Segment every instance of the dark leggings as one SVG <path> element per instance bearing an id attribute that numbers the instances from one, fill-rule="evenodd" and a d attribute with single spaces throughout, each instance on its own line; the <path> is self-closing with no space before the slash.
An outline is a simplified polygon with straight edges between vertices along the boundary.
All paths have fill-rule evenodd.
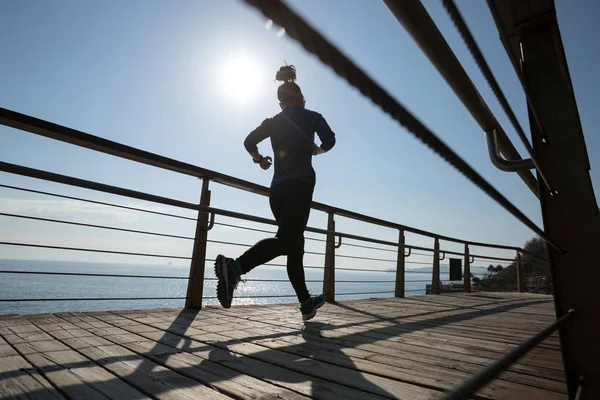
<path id="1" fill-rule="evenodd" d="M 287 270 L 288 276 L 300 302 L 304 302 L 310 298 L 306 285 L 303 265 L 304 245 L 304 233 L 310 213 L 314 183 L 300 180 L 288 180 L 271 187 L 269 197 L 271 210 L 278 224 L 278 230 L 275 237 L 260 241 L 238 258 L 243 274 L 262 264 L 266 263 L 279 256 L 287 255 Z"/>

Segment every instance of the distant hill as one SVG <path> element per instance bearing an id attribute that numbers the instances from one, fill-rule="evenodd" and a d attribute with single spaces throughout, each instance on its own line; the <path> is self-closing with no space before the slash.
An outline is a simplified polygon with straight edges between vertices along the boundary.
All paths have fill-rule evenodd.
<path id="1" fill-rule="evenodd" d="M 473 285 L 474 289 L 497 291 L 517 290 L 517 270 L 516 261 L 509 265 L 504 267 L 498 272 L 488 273 L 486 277 L 481 279 L 477 277 L 473 278 Z M 522 257 L 522 262 L 523 274 L 526 279 L 530 277 L 550 277 L 549 268 L 547 263 L 528 255 L 524 254 Z M 525 243 L 524 249 L 532 253 L 542 257 L 547 258 L 546 244 L 539 238 L 535 238 Z M 531 289 L 542 293 L 550 293 L 551 285 L 546 287 Z"/>

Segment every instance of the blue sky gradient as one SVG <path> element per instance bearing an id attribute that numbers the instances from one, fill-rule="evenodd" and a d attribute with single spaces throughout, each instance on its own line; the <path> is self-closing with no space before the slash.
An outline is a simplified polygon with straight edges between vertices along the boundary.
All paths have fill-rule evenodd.
<path id="1" fill-rule="evenodd" d="M 278 112 L 274 74 L 284 60 L 296 66 L 308 108 L 321 112 L 337 134 L 338 143 L 332 152 L 314 160 L 318 178 L 315 200 L 446 235 L 520 246 L 534 234 L 303 49 L 289 37 L 277 35 L 277 26 L 266 30 L 264 18 L 240 2 L 188 0 L 169 2 L 155 0 L 84 2 L 66 2 L 0 1 L 0 106 L 268 186 L 272 175 L 253 165 L 242 144 L 244 137 L 265 118 Z M 484 134 L 424 55 L 381 1 L 293 1 L 289 3 L 420 119 L 540 226 L 539 202 L 516 175 L 496 170 L 488 160 Z M 0 160 L 189 201 L 199 201 L 200 181 L 89 151 L 0 126 Z M 600 90 L 597 17 L 600 13 L 599 2 L 558 0 L 557 12 L 590 158 L 595 191 L 600 191 L 600 144 L 597 94 Z M 7 241 L 33 241 L 180 254 L 189 254 L 191 244 L 159 239 L 135 239 L 115 234 L 4 218 L 0 221 L 0 239 Z M 130 228 L 193 234 L 193 224 L 122 212 L 113 212 L 0 188 L 0 210 L 114 224 Z M 524 128 L 528 131 L 525 99 L 484 1 L 459 1 L 459 7 Z M 526 153 L 438 0 L 423 2 L 522 156 Z M 255 84 L 259 90 L 248 101 L 240 101 L 226 86 L 223 71 L 231 70 L 231 60 L 244 55 L 259 65 Z M 214 206 L 271 217 L 266 198 L 213 185 Z M 132 204 L 141 203 L 0 173 L 0 183 L 11 184 Z M 396 241 L 394 231 L 338 218 L 338 229 Z M 71 258 L 79 256 L 0 247 L 0 258 Z M 214 236 L 251 242 L 261 236 L 220 228 Z M 326 216 L 314 211 L 310 225 L 325 227 Z M 410 236 L 410 243 L 430 246 L 432 240 Z M 264 142 L 260 150 L 267 155 L 271 147 Z M 109 255 L 107 260 L 124 261 Z"/>

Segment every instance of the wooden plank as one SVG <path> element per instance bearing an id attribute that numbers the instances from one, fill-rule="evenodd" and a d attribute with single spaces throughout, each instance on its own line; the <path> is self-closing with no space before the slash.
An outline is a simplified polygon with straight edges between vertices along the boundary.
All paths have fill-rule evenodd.
<path id="1" fill-rule="evenodd" d="M 299 340 L 285 341 L 283 337 L 249 340 L 249 342 L 273 349 L 300 356 L 306 357 L 351 369 L 372 373 L 372 374 L 419 385 L 444 389 L 450 389 L 469 377 L 469 375 L 451 371 L 448 365 L 444 368 L 428 368 L 414 362 L 399 368 L 390 365 L 382 366 L 378 363 L 365 359 L 369 356 L 368 352 L 362 352 L 363 359 L 359 356 L 360 350 L 342 348 L 337 344 L 329 343 L 321 345 L 309 339 L 311 336 L 304 336 Z M 495 381 L 479 393 L 484 396 L 495 396 L 501 392 L 504 398 L 529 397 L 537 394 L 549 398 L 565 398 L 564 394 L 560 394 L 540 388 L 531 388 L 526 385 L 505 381 Z M 236 339 L 244 339 L 264 336 L 264 330 L 237 329 L 238 324 L 234 322 L 225 330 L 221 332 L 220 336 Z M 193 335 L 194 339 L 204 340 L 205 335 Z M 216 337 L 212 333 L 209 337 Z"/>
<path id="2" fill-rule="evenodd" d="M 201 383 L 162 366 L 148 359 L 117 345 L 92 346 L 81 349 L 81 352 L 93 360 L 97 360 L 103 366 L 137 389 L 159 399 L 183 400 L 188 399 L 221 399 L 230 398 L 208 387 Z M 128 361 L 111 361 L 123 358 Z"/>
<path id="3" fill-rule="evenodd" d="M 202 342 L 208 342 L 217 347 L 230 350 L 245 356 L 255 358 L 270 364 L 305 374 L 314 376 L 322 379 L 358 389 L 377 395 L 386 397 L 415 398 L 431 398 L 438 395 L 438 393 L 403 382 L 395 381 L 375 375 L 337 366 L 306 358 L 299 355 L 280 351 L 275 349 L 267 349 L 262 346 L 247 342 L 231 341 L 228 337 L 214 333 L 202 334 Z M 159 323 L 152 322 L 152 326 L 170 331 L 173 322 Z M 136 321 L 135 316 L 128 315 Z M 198 337 L 190 337 L 196 341 Z M 182 329 L 176 329 L 179 333 Z M 224 346 L 223 342 L 227 342 Z"/>
<path id="4" fill-rule="evenodd" d="M 487 335 L 473 334 L 467 335 L 462 331 L 456 333 L 443 328 L 438 328 L 434 326 L 403 320 L 400 322 L 369 322 L 365 321 L 359 325 L 367 330 L 377 330 L 378 332 L 387 333 L 394 336 L 399 335 L 418 336 L 429 339 L 450 342 L 456 344 L 463 344 L 474 347 L 496 351 L 504 352 L 526 339 L 502 340 L 491 335 Z M 327 320 L 333 324 L 352 324 L 361 322 L 360 320 L 356 321 L 350 316 L 345 316 L 344 318 L 328 316 Z M 547 346 L 543 348 L 549 348 L 553 350 L 557 350 Z"/>
<path id="5" fill-rule="evenodd" d="M 185 372 L 191 374 L 197 379 L 207 379 L 197 376 L 208 374 L 222 376 L 222 380 L 215 380 L 214 385 L 226 385 L 225 390 L 233 390 L 243 398 L 252 398 L 253 391 L 260 390 L 267 392 L 267 397 L 297 398 L 296 392 L 309 397 L 320 398 L 344 398 L 361 400 L 378 399 L 382 397 L 292 371 L 249 357 L 241 357 L 235 352 L 205 344 L 194 340 L 194 345 L 192 349 L 187 349 L 188 353 L 174 353 L 167 358 L 162 355 L 149 355 L 154 361 L 167 363 L 174 368 L 185 368 Z M 168 343 L 182 348 L 184 344 L 180 336 L 162 332 L 139 332 L 139 341 L 135 343 L 131 342 L 123 345 L 132 351 L 148 353 L 149 347 L 153 344 L 145 339 L 159 340 L 163 343 Z M 237 384 L 242 389 L 232 387 Z M 290 390 L 281 390 L 285 388 Z"/>
<path id="6" fill-rule="evenodd" d="M 361 323 L 360 326 L 363 330 L 376 332 L 393 336 L 400 336 L 412 338 L 417 337 L 421 339 L 455 344 L 465 346 L 469 348 L 486 350 L 504 353 L 508 351 L 524 341 L 519 339 L 501 341 L 495 340 L 493 335 L 482 338 L 476 337 L 480 335 L 468 335 L 450 332 L 446 329 L 440 329 L 419 324 L 415 324 L 408 321 L 395 323 L 386 322 L 376 323 Z M 529 355 L 542 359 L 547 359 L 547 354 L 552 354 L 547 361 L 555 360 L 554 353 L 560 350 L 550 345 L 535 348 Z M 351 317 L 347 317 L 342 319 L 333 317 L 327 317 L 329 323 L 343 325 L 343 324 L 356 325 L 361 321 L 353 321 Z"/>
<path id="7" fill-rule="evenodd" d="M 438 322 L 438 325 L 449 323 L 459 323 L 466 327 L 477 327 L 484 323 L 492 326 L 509 334 L 511 334 L 516 330 L 523 333 L 541 329 L 546 326 L 554 320 L 554 318 L 543 318 L 535 319 L 530 316 L 525 318 L 502 315 L 502 309 L 440 309 L 432 312 L 429 308 L 424 308 L 420 305 L 407 309 L 403 308 L 399 309 L 387 307 L 354 308 L 341 304 L 337 307 L 332 307 L 331 312 L 344 313 L 343 307 L 349 310 L 354 314 L 361 314 L 380 319 L 389 319 L 410 318 L 425 321 L 432 320 Z"/>
<path id="8" fill-rule="evenodd" d="M 390 328 L 374 329 L 363 323 L 357 322 L 348 323 L 352 328 L 336 328 L 343 332 L 354 334 L 358 333 L 362 335 L 376 339 L 399 341 L 405 343 L 410 343 L 428 347 L 434 346 L 440 350 L 447 351 L 454 351 L 466 354 L 474 354 L 495 359 L 500 357 L 510 348 L 499 348 L 494 344 L 487 346 L 484 342 L 483 347 L 470 345 L 468 339 L 465 345 L 453 343 L 455 337 L 450 337 L 445 340 L 435 340 L 431 335 L 418 332 L 413 334 L 409 333 L 402 333 L 398 331 L 398 335 L 393 335 L 394 329 Z M 538 357 L 539 350 L 535 350 L 524 359 L 527 360 L 533 360 L 534 365 L 546 367 L 553 363 L 558 370 L 562 370 L 562 366 L 559 359 L 545 356 L 542 352 Z M 282 318 L 270 319 L 259 317 L 264 322 L 270 322 L 277 324 L 287 323 L 290 320 Z M 322 315 L 322 320 L 335 323 L 336 320 Z M 291 320 L 297 321 L 296 317 Z M 516 341 L 515 345 L 521 342 Z M 457 340 L 460 342 L 465 340 Z"/>
<path id="9" fill-rule="evenodd" d="M 491 328 L 498 340 L 517 338 L 523 340 L 529 338 L 536 329 L 534 324 L 521 321 L 511 321 L 509 326 L 504 321 L 500 321 L 496 318 L 490 318 L 484 315 L 480 317 L 471 319 L 463 319 L 460 312 L 455 310 L 442 312 L 438 313 L 432 321 L 429 315 L 418 315 L 414 316 L 407 312 L 399 312 L 391 307 L 371 309 L 349 309 L 348 306 L 342 304 L 327 307 L 327 315 L 333 315 L 345 316 L 352 315 L 354 319 L 357 317 L 367 320 L 375 318 L 379 320 L 405 321 L 435 328 L 441 331 L 446 330 L 458 334 L 476 332 L 479 337 L 489 337 Z M 559 346 L 558 337 L 553 337 L 546 343 L 551 343 L 557 347 Z M 541 329 L 551 323 L 554 319 L 549 317 L 546 322 L 536 327 Z M 444 322 L 450 322 L 440 327 L 439 318 L 444 318 Z M 458 317 L 454 320 L 451 319 L 452 314 Z M 368 316 L 360 315 L 356 315 L 361 313 L 368 314 Z"/>
<path id="10" fill-rule="evenodd" d="M 363 309 L 367 309 L 375 307 L 389 307 L 393 309 L 400 307 L 408 307 L 411 309 L 416 309 L 420 308 L 434 312 L 442 310 L 459 310 L 463 312 L 470 311 L 488 311 L 493 315 L 495 310 L 500 318 L 519 320 L 525 317 L 529 317 L 534 320 L 539 319 L 552 318 L 552 314 L 548 311 L 552 302 L 548 300 L 537 300 L 533 299 L 520 301 L 516 301 L 512 300 L 486 303 L 469 303 L 457 302 L 450 299 L 446 302 L 444 295 L 444 300 L 438 299 L 410 298 L 404 303 L 399 303 L 388 299 L 380 301 L 370 301 L 367 303 L 350 303 L 349 306 L 355 306 Z"/>
<path id="11" fill-rule="evenodd" d="M 535 321 L 530 318 L 513 318 L 509 319 L 503 318 L 501 314 L 489 314 L 488 310 L 472 309 L 467 311 L 454 309 L 439 310 L 433 313 L 424 309 L 414 308 L 408 309 L 389 306 L 381 307 L 368 307 L 352 308 L 344 304 L 332 306 L 326 308 L 328 315 L 335 314 L 345 315 L 352 314 L 354 318 L 359 317 L 366 320 L 370 318 L 381 319 L 409 319 L 412 321 L 428 322 L 438 325 L 463 326 L 469 328 L 477 328 L 479 327 L 494 328 L 512 336 L 516 333 L 521 333 L 529 335 L 532 331 L 537 332 L 552 322 L 555 318 L 548 318 L 536 325 Z"/>
<path id="12" fill-rule="evenodd" d="M 39 400 L 54 399 L 59 400 L 64 398 L 61 394 L 57 392 L 51 384 L 33 368 L 33 366 L 29 363 L 15 351 L 13 355 L 0 357 L 0 398 L 4 399 L 27 400 Z"/>
<path id="13" fill-rule="evenodd" d="M 482 365 L 486 364 L 492 361 L 491 359 L 489 360 L 460 360 L 461 364 L 465 361 L 473 361 Z M 547 371 L 543 370 L 539 370 L 537 374 L 544 377 Z M 561 370 L 557 375 L 556 379 L 561 380 L 563 379 L 563 375 Z M 413 353 L 413 351 L 406 351 L 408 352 L 404 352 L 404 354 L 409 355 Z M 244 314 L 246 317 L 249 313 L 250 312 L 246 311 L 245 310 Z M 518 372 L 524 372 L 520 369 L 518 369 Z M 230 316 L 232 314 L 228 312 L 227 312 Z M 421 348 L 424 349 L 428 349 L 425 347 Z M 408 349 L 410 350 L 414 350 L 414 348 L 412 349 Z M 337 339 L 339 340 L 339 336 Z"/>
<path id="14" fill-rule="evenodd" d="M 474 355 L 492 360 L 500 358 L 506 352 L 498 349 L 480 348 L 455 344 L 447 340 L 443 341 L 435 340 L 421 333 L 415 334 L 392 335 L 388 329 L 382 330 L 374 330 L 363 324 L 353 324 L 351 328 L 335 328 L 335 332 L 341 332 L 347 335 L 359 335 L 368 339 L 372 342 L 377 340 L 382 341 L 395 342 L 417 346 L 429 349 L 433 348 L 436 352 L 453 353 L 457 353 L 465 355 Z M 562 367 L 560 363 L 560 359 L 544 357 L 540 359 L 536 355 L 535 351 L 532 355 L 528 355 L 520 362 L 527 365 L 530 364 L 539 368 L 549 368 L 553 367 L 558 371 L 562 371 Z M 274 325 L 288 324 L 289 327 L 297 326 L 298 322 L 291 322 L 281 318 L 273 321 Z M 332 334 L 332 329 L 328 329 L 324 334 Z M 329 321 L 329 316 L 322 316 L 323 320 Z M 267 320 L 263 317 L 261 317 L 264 323 Z M 293 321 L 298 321 L 294 317 Z"/>
<path id="15" fill-rule="evenodd" d="M 555 317 L 550 297 L 511 293 L 458 293 L 449 295 L 351 301 L 323 307 L 314 321 L 303 325 L 296 307 L 288 305 L 240 306 L 227 310 L 208 306 L 198 314 L 172 309 L 138 311 L 48 314 L 29 316 L 25 319 L 15 316 L 0 316 L 0 366 L 4 357 L 21 357 L 11 346 L 22 352 L 22 358 L 48 387 L 60 380 L 68 397 L 103 398 L 124 398 L 112 387 L 94 388 L 113 381 L 156 398 L 171 399 L 208 398 L 212 395 L 242 398 L 278 398 L 299 400 L 307 397 L 368 399 L 373 398 L 426 398 L 438 396 L 439 390 L 452 387 L 519 344 L 552 322 Z M 485 398 L 566 398 L 558 335 L 553 335 L 478 394 Z M 88 372 L 95 367 L 107 375 Z M 85 387 L 93 388 L 94 392 L 85 392 Z M 29 379 L 23 373 L 18 379 Z"/>
<path id="16" fill-rule="evenodd" d="M 146 399 L 147 397 L 122 381 L 117 377 L 96 365 L 56 340 L 37 340 L 29 342 L 17 339 L 23 339 L 16 335 L 7 335 L 3 338 L 13 346 L 23 357 L 29 363 L 46 379 L 63 393 L 72 398 L 99 399 L 110 399 L 127 398 Z M 29 326 L 20 330 L 22 336 L 32 333 L 39 335 L 43 333 L 35 330 L 28 321 L 23 320 L 24 323 L 12 325 L 11 330 L 16 326 Z"/>
<path id="17" fill-rule="evenodd" d="M 383 364 L 370 358 L 371 354 L 363 350 L 349 349 L 344 348 L 335 343 L 320 343 L 311 339 L 305 340 L 310 336 L 296 337 L 285 336 L 274 340 L 269 339 L 262 341 L 253 339 L 252 343 L 262 344 L 266 347 L 286 351 L 346 367 L 406 382 L 447 390 L 468 379 L 470 375 L 453 370 L 451 364 L 440 367 L 430 367 L 417 362 L 403 362 L 396 357 L 393 363 Z M 526 398 L 536 395 L 542 395 L 546 398 L 564 398 L 546 390 L 550 387 L 553 392 L 565 392 L 564 384 L 558 385 L 542 387 L 538 385 L 539 390 L 517 382 L 502 380 L 496 380 L 480 391 L 479 395 L 493 397 L 501 391 L 505 398 L 514 398 L 519 396 Z M 231 331 L 224 335 L 231 337 L 243 338 L 247 334 L 258 335 L 260 331 L 246 331 Z"/>
<path id="18" fill-rule="evenodd" d="M 456 378 L 462 381 L 480 370 L 482 366 L 471 366 L 467 363 L 448 362 L 438 357 L 430 357 L 429 362 L 424 362 L 422 354 L 395 353 L 384 347 L 376 348 L 374 344 L 367 348 L 340 340 L 333 340 L 317 335 L 312 334 L 305 330 L 301 334 L 296 330 L 283 327 L 276 327 L 265 324 L 256 323 L 256 329 L 233 330 L 223 331 L 227 334 L 232 333 L 238 338 L 243 338 L 243 334 L 258 337 L 267 334 L 266 342 L 271 343 L 282 341 L 288 345 L 303 346 L 319 346 L 328 356 L 343 352 L 352 358 L 359 358 L 372 361 L 378 365 L 387 365 L 402 368 L 410 373 L 421 372 L 420 376 L 429 377 L 435 377 L 444 376 L 450 372 L 455 371 L 459 374 L 451 373 L 449 378 Z M 532 376 L 509 371 L 501 378 L 507 381 L 546 389 L 561 393 L 566 393 L 566 387 L 563 381 L 550 380 L 544 377 Z M 273 333 L 277 334 L 286 333 L 285 335 L 277 335 L 278 339 L 274 341 L 269 337 Z M 489 364 L 493 360 L 488 360 L 484 365 Z M 385 370 L 385 374 L 391 370 Z"/>
<path id="19" fill-rule="evenodd" d="M 161 366 L 142 356 L 138 355 L 99 337 L 91 336 L 85 336 L 77 338 L 66 338 L 61 342 L 70 348 L 109 371 L 138 390 L 153 398 L 163 399 L 186 400 L 199 398 L 217 400 L 230 398 L 200 383 Z M 57 334 L 61 331 L 47 332 L 54 336 L 66 336 Z"/>

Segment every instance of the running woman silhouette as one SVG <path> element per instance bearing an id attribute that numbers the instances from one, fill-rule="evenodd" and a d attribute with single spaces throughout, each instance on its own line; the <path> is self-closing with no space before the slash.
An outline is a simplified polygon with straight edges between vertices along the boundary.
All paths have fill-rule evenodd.
<path id="1" fill-rule="evenodd" d="M 241 279 L 241 275 L 246 274 L 256 267 L 283 255 L 287 255 L 287 274 L 299 300 L 302 319 L 306 321 L 314 317 L 318 308 L 324 304 L 323 294 L 311 297 L 306 285 L 303 263 L 304 249 L 304 233 L 309 217 L 316 175 L 312 165 L 312 156 L 322 154 L 333 148 L 336 142 L 335 135 L 321 114 L 305 109 L 305 99 L 300 88 L 296 83 L 296 71 L 294 65 L 280 67 L 275 79 L 284 83 L 276 90 L 282 112 L 273 117 L 265 119 L 244 141 L 244 145 L 254 162 L 267 171 L 272 165 L 272 158 L 261 155 L 257 146 L 261 141 L 270 138 L 274 156 L 274 175 L 271 184 L 269 198 L 270 206 L 278 226 L 276 237 L 261 240 L 237 259 L 229 258 L 222 255 L 217 256 L 215 264 L 215 273 L 218 278 L 217 297 L 223 308 L 230 308 L 234 291 Z M 320 137 L 321 147 L 314 143 L 314 133 Z"/>

